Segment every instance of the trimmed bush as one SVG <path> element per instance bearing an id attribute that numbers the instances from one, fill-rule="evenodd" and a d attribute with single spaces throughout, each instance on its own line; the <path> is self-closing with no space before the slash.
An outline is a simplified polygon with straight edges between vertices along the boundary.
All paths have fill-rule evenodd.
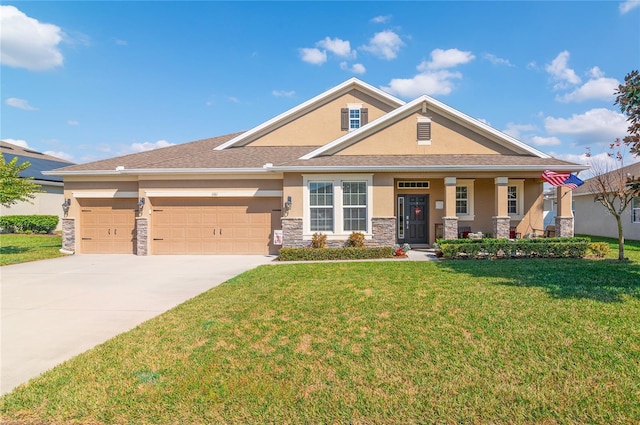
<path id="1" fill-rule="evenodd" d="M 376 259 L 383 258 L 393 258 L 393 248 L 389 247 L 370 247 L 366 248 L 346 247 L 344 248 L 281 248 L 279 255 L 279 260 L 284 261 L 309 261 L 332 260 Z"/>
<path id="2" fill-rule="evenodd" d="M 537 257 L 554 258 L 566 257 L 575 258 L 581 258 L 586 255 L 590 240 L 589 238 L 545 238 L 512 240 L 504 239 L 481 239 L 477 240 L 463 239 L 446 240 L 442 239 L 437 241 L 444 258 L 450 259 L 461 258 L 472 258 L 476 259 Z"/>
<path id="3" fill-rule="evenodd" d="M 364 247 L 365 236 L 363 233 L 359 232 L 352 232 L 347 240 L 346 245 L 348 247 Z"/>
<path id="4" fill-rule="evenodd" d="M 610 246 L 608 243 L 604 242 L 592 242 L 588 244 L 588 249 L 591 254 L 598 258 L 604 258 L 610 251 Z"/>
<path id="5" fill-rule="evenodd" d="M 3 233 L 14 233 L 27 234 L 31 233 L 40 234 L 48 234 L 54 231 L 59 221 L 59 217 L 54 215 L 12 215 L 0 217 L 0 231 Z"/>
<path id="6" fill-rule="evenodd" d="M 315 232 L 317 233 L 313 233 L 311 245 L 312 243 L 312 248 L 317 248 L 315 249 L 321 248 L 325 248 L 327 236 L 325 234 L 319 233 Z"/>

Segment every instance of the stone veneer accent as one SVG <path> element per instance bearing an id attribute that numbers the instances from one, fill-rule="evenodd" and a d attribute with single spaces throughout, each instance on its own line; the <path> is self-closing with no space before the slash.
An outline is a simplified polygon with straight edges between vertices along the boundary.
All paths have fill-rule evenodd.
<path id="1" fill-rule="evenodd" d="M 62 218 L 62 243 L 61 252 L 71 254 L 75 253 L 75 218 Z"/>
<path id="2" fill-rule="evenodd" d="M 148 219 L 145 217 L 136 217 L 136 255 L 143 256 L 148 255 Z"/>
<path id="3" fill-rule="evenodd" d="M 392 246 L 396 243 L 396 224 L 397 222 L 396 217 L 372 217 L 372 230 L 373 236 L 371 240 L 365 240 L 365 246 L 377 247 Z"/>
<path id="4" fill-rule="evenodd" d="M 504 238 L 508 239 L 510 236 L 510 217 L 508 216 L 500 217 L 502 216 L 493 216 L 493 227 L 495 238 Z"/>
<path id="5" fill-rule="evenodd" d="M 366 246 L 374 247 L 381 246 L 393 246 L 396 242 L 396 217 L 372 217 L 372 224 L 373 238 L 365 241 Z M 303 222 L 302 218 L 282 217 L 283 241 L 282 248 L 296 248 L 311 247 L 311 240 L 303 240 Z M 336 240 L 326 240 L 326 247 L 344 247 L 348 234 L 344 239 Z"/>
<path id="6" fill-rule="evenodd" d="M 555 220 L 556 234 L 557 237 L 574 237 L 574 221 L 573 217 L 568 217 L 556 216 Z"/>
<path id="7" fill-rule="evenodd" d="M 458 239 L 458 217 L 443 217 L 444 239 Z"/>

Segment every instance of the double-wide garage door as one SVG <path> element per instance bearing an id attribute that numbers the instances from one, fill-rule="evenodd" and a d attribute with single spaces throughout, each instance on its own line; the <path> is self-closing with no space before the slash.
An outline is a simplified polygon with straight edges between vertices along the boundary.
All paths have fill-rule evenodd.
<path id="1" fill-rule="evenodd" d="M 280 198 L 153 198 L 151 213 L 151 254 L 275 254 L 277 248 L 272 244 L 273 229 L 280 229 Z"/>

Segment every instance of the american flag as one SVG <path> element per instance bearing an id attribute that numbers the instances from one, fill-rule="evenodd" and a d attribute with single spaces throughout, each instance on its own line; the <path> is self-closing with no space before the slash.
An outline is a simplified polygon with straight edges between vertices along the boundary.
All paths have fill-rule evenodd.
<path id="1" fill-rule="evenodd" d="M 545 170 L 542 174 L 542 179 L 544 180 L 553 186 L 564 186 L 568 187 L 572 190 L 583 184 L 583 181 L 576 176 L 569 173 L 557 173 L 549 170 Z"/>

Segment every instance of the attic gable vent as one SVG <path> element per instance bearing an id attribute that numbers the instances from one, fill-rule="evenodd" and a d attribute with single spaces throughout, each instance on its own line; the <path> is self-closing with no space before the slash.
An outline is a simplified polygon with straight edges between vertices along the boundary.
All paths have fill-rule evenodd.
<path id="1" fill-rule="evenodd" d="M 427 117 L 419 117 L 417 124 L 417 140 L 419 145 L 431 145 L 431 119 Z"/>

